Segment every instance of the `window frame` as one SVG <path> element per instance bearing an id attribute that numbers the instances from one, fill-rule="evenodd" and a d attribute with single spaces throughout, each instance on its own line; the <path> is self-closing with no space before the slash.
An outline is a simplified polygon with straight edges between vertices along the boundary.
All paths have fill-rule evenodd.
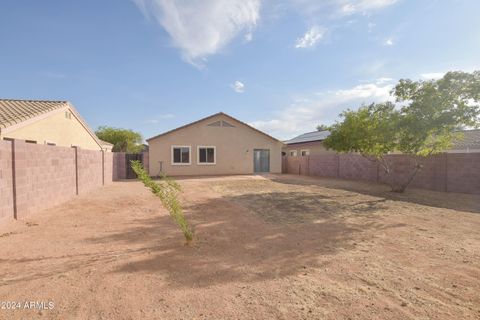
<path id="1" fill-rule="evenodd" d="M 303 156 L 309 156 L 310 154 L 310 150 L 308 149 L 304 149 L 300 150 L 300 155 Z M 301 153 L 305 152 L 306 154 L 304 155 Z"/>
<path id="2" fill-rule="evenodd" d="M 210 146 L 198 145 L 197 148 L 197 165 L 216 165 L 216 158 L 217 160 L 216 154 L 217 156 L 216 146 Z M 200 149 L 202 148 L 210 148 L 214 149 L 214 161 L 213 163 L 209 162 L 200 162 Z"/>
<path id="3" fill-rule="evenodd" d="M 297 150 L 290 150 L 289 152 L 289 156 L 297 156 L 298 155 Z M 294 153 L 294 155 L 291 154 Z"/>
<path id="4" fill-rule="evenodd" d="M 191 146 L 181 145 L 172 145 L 171 148 L 171 165 L 178 166 L 191 165 L 192 157 Z M 182 148 L 188 148 L 189 152 L 189 162 L 187 163 L 179 162 L 175 162 L 174 159 L 174 149 L 180 149 Z"/>

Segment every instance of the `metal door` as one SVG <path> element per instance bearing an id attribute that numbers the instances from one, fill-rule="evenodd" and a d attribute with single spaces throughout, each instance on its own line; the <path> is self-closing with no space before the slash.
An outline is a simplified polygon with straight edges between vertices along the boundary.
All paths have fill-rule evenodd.
<path id="1" fill-rule="evenodd" d="M 254 173 L 266 173 L 270 172 L 270 150 L 266 149 L 254 149 Z"/>
<path id="2" fill-rule="evenodd" d="M 125 155 L 126 167 L 126 178 L 129 179 L 133 179 L 137 178 L 137 176 L 133 170 L 131 166 L 131 161 L 134 160 L 140 161 L 143 165 L 143 154 L 139 153 L 141 154 L 127 154 Z"/>

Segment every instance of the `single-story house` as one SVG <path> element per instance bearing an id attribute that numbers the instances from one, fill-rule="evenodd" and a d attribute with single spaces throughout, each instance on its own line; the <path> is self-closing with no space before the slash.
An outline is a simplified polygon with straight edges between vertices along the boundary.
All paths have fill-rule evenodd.
<path id="1" fill-rule="evenodd" d="M 77 146 L 84 149 L 95 150 L 111 150 L 111 145 L 107 142 L 101 141 L 90 128 L 77 111 L 72 104 L 67 101 L 22 100 L 4 99 L 0 99 L 0 139 L 6 140 L 15 139 L 19 139 L 24 140 L 29 143 L 62 146 L 66 147 Z"/>
<path id="2" fill-rule="evenodd" d="M 446 152 L 451 153 L 480 153 L 480 129 L 473 129 L 471 130 L 462 130 L 463 138 L 458 140 L 454 142 L 453 146 Z"/>
<path id="3" fill-rule="evenodd" d="M 283 149 L 284 154 L 290 156 L 300 156 L 315 155 L 329 153 L 336 153 L 331 150 L 327 150 L 323 144 L 323 141 L 329 136 L 330 132 L 325 130 L 326 131 L 315 131 L 306 133 L 286 141 L 284 141 L 285 145 Z M 458 131 L 463 134 L 463 138 L 455 140 L 452 147 L 445 152 L 450 153 L 465 153 L 480 152 L 480 129 L 475 129 L 471 130 L 464 130 Z"/>
<path id="4" fill-rule="evenodd" d="M 331 133 L 328 131 L 313 131 L 298 136 L 286 141 L 284 141 L 285 145 L 283 149 L 284 154 L 290 156 L 302 156 L 332 153 L 336 152 L 328 150 L 323 146 L 322 141 Z"/>
<path id="5" fill-rule="evenodd" d="M 162 173 L 172 176 L 187 175 L 213 175 L 267 173 L 281 173 L 282 162 L 281 155 L 283 143 L 267 134 L 256 129 L 243 122 L 221 112 L 215 114 L 148 139 L 149 149 L 149 172 L 153 177 Z"/>

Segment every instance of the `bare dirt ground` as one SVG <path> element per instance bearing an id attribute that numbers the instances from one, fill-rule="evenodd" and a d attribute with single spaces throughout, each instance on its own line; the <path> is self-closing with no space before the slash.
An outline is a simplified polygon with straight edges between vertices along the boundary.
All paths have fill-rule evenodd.
<path id="1" fill-rule="evenodd" d="M 54 310 L 0 310 L 0 319 L 330 319 L 480 319 L 480 196 L 441 193 L 413 190 L 401 195 L 389 193 L 385 186 L 354 182 L 283 175 L 264 177 L 228 177 L 185 179 L 179 180 L 184 189 L 182 197 L 188 219 L 195 228 L 196 240 L 193 246 L 185 246 L 182 236 L 156 198 L 138 182 L 118 182 L 65 204 L 24 219 L 0 226 L 0 301 L 41 301 L 54 303 Z"/>

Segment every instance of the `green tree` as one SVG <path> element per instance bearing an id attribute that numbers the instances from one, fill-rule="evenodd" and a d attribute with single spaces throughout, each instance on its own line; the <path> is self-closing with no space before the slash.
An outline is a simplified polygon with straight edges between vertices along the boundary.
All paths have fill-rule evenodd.
<path id="1" fill-rule="evenodd" d="M 114 144 L 112 151 L 117 152 L 123 152 L 134 153 L 141 152 L 143 148 L 142 144 L 143 138 L 141 134 L 132 130 L 128 129 L 117 128 L 106 126 L 100 126 L 95 133 L 99 139 Z"/>
<path id="2" fill-rule="evenodd" d="M 389 102 L 360 107 L 357 111 L 347 110 L 340 115 L 344 119 L 330 127 L 331 134 L 324 142 L 325 147 L 341 152 L 356 152 L 367 158 L 378 162 L 388 176 L 392 191 L 403 192 L 413 180 L 416 175 L 423 167 L 422 162 L 426 157 L 443 152 L 451 146 L 454 140 L 462 137 L 455 129 L 465 126 L 478 126 L 480 113 L 480 71 L 471 73 L 457 72 L 449 72 L 442 79 L 427 81 L 400 80 L 391 92 L 398 105 Z M 414 165 L 404 181 L 398 182 L 393 180 L 392 171 L 392 165 L 387 155 L 393 152 L 400 152 L 411 157 Z"/>
<path id="3" fill-rule="evenodd" d="M 321 124 L 319 126 L 318 124 L 316 128 L 317 130 L 318 131 L 324 131 L 329 130 L 329 127 L 327 125 Z"/>

